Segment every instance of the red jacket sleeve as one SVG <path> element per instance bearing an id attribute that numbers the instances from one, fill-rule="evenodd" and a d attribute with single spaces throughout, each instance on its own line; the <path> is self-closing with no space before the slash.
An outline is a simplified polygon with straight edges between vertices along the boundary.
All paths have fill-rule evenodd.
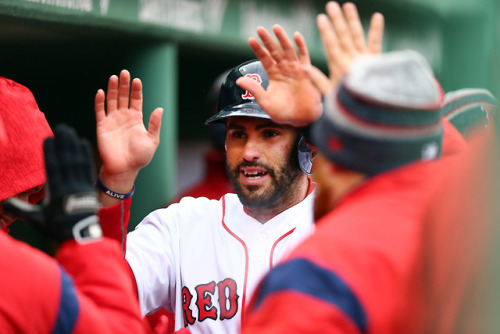
<path id="1" fill-rule="evenodd" d="M 74 294 L 79 306 L 79 310 L 73 333 L 146 333 L 133 285 L 130 280 L 127 265 L 115 241 L 104 239 L 103 240 L 82 245 L 78 244 L 74 241 L 64 243 L 57 255 L 57 259 L 65 270 L 73 279 Z M 65 289 L 64 276 L 62 282 L 63 296 Z"/>
<path id="2" fill-rule="evenodd" d="M 0 296 L 0 328 L 2 333 L 51 333 L 59 305 L 60 293 L 60 270 L 56 261 L 39 251 L 9 236 L 4 232 L 0 230 Z"/>
<path id="3" fill-rule="evenodd" d="M 68 241 L 63 244 L 57 255 L 58 262 L 39 251 L 0 232 L 0 251 L 2 255 L 0 262 L 0 295 L 0 327 L 3 333 L 146 333 L 148 329 L 142 319 L 134 289 L 130 281 L 125 261 L 116 242 L 104 239 L 86 244 L 79 244 L 74 241 Z"/>

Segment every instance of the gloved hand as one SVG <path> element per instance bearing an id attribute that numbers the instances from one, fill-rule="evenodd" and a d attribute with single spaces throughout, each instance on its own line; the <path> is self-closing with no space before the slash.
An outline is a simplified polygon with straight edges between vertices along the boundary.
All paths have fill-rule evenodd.
<path id="1" fill-rule="evenodd" d="M 96 213 L 100 209 L 96 191 L 94 187 L 93 162 L 89 143 L 83 139 L 79 139 L 74 129 L 66 125 L 57 125 L 54 131 L 55 138 L 47 138 L 44 142 L 44 149 L 47 180 L 46 195 L 41 205 L 30 205 L 15 198 L 9 198 L 3 202 L 4 210 L 12 213 L 40 228 L 48 236 L 59 242 L 74 238 L 77 242 L 83 242 L 102 237 L 102 233 Z"/>

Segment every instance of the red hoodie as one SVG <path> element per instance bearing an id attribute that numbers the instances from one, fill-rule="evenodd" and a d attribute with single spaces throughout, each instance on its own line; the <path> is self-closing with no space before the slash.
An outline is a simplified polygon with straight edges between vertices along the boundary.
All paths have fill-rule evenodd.
<path id="1" fill-rule="evenodd" d="M 0 77 L 0 118 L 3 123 L 4 139 L 0 156 L 0 202 L 8 198 L 45 183 L 45 171 L 43 153 L 43 140 L 53 135 L 44 115 L 39 109 L 32 93 L 24 86 L 4 77 Z M 32 204 L 37 202 L 44 196 L 42 191 L 29 199 Z"/>

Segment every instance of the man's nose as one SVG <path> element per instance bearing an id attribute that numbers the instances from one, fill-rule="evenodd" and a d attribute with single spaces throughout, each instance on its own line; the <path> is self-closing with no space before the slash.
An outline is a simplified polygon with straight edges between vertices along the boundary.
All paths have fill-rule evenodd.
<path id="1" fill-rule="evenodd" d="M 246 143 L 243 152 L 243 158 L 247 161 L 251 161 L 258 160 L 261 156 L 261 149 L 259 144 L 256 140 L 252 139 L 249 139 Z"/>

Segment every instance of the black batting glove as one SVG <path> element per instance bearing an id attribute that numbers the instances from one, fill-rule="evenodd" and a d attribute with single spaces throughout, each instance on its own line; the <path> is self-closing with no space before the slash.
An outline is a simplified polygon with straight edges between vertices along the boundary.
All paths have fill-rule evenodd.
<path id="1" fill-rule="evenodd" d="M 74 239 L 79 242 L 83 242 L 102 237 L 102 234 L 96 213 L 100 207 L 94 185 L 93 161 L 89 143 L 83 139 L 79 139 L 74 129 L 66 125 L 57 125 L 54 131 L 55 138 L 47 138 L 44 142 L 45 163 L 47 176 L 46 195 L 41 205 L 34 206 L 13 198 L 8 199 L 3 202 L 4 209 L 39 227 L 44 233 L 58 242 Z"/>

